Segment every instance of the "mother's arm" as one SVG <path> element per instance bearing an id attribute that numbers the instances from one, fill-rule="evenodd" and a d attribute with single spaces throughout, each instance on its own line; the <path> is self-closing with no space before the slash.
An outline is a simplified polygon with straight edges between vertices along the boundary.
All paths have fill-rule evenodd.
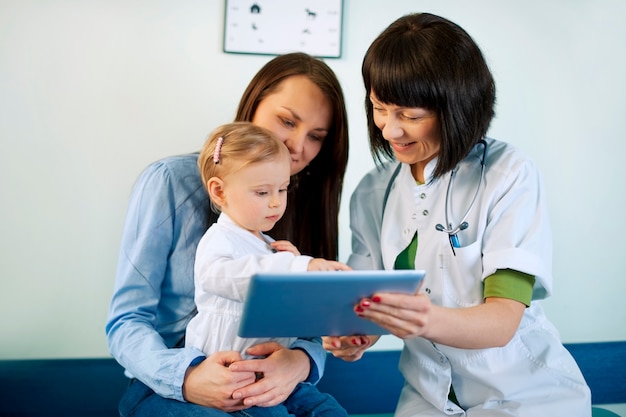
<path id="1" fill-rule="evenodd" d="M 205 355 L 197 349 L 181 347 L 186 325 L 194 310 L 193 293 L 193 264 L 197 243 L 206 228 L 205 218 L 208 208 L 206 195 L 201 184 L 194 155 L 188 155 L 157 162 L 146 169 L 138 179 L 131 197 L 122 238 L 116 281 L 106 326 L 106 334 L 110 352 L 125 369 L 128 376 L 139 379 L 162 397 L 183 401 L 187 398 L 191 401 L 218 408 L 228 403 L 233 390 L 252 381 L 254 374 L 228 373 L 222 363 L 237 358 L 212 357 L 198 365 Z M 220 384 L 222 390 L 212 391 L 211 387 Z"/>

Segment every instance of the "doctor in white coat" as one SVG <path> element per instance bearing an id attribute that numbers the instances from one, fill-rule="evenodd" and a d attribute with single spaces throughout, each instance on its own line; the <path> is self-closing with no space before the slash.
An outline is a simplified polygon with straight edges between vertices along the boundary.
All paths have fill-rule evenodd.
<path id="1" fill-rule="evenodd" d="M 366 92 L 366 104 L 371 150 L 379 166 L 364 177 L 351 198 L 352 253 L 347 263 L 355 269 L 425 269 L 426 276 L 418 295 L 379 293 L 355 305 L 355 313 L 388 329 L 405 342 L 399 366 L 406 380 L 395 416 L 591 416 L 590 391 L 576 363 L 561 343 L 556 329 L 547 319 L 538 301 L 552 295 L 552 242 L 543 184 L 538 168 L 523 153 L 508 144 L 485 137 L 494 112 L 495 92 L 494 80 L 477 45 L 461 27 L 443 18 L 428 14 L 413 14 L 400 18 L 379 35 L 366 52 L 362 69 Z M 324 338 L 324 346 L 335 355 L 350 361 L 359 359 L 376 337 Z"/>

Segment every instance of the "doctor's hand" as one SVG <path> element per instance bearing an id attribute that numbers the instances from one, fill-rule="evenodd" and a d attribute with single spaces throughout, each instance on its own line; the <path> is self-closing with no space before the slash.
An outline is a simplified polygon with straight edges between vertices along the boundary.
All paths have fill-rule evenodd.
<path id="1" fill-rule="evenodd" d="M 374 294 L 371 298 L 363 298 L 355 308 L 356 314 L 362 318 L 367 319 L 384 328 L 394 335 L 402 339 L 414 338 L 420 336 L 425 337 L 428 330 L 433 308 L 431 301 L 425 294 L 409 294 L 387 293 Z"/>
<path id="2" fill-rule="evenodd" d="M 266 342 L 252 347 L 247 350 L 248 354 L 254 356 L 266 356 L 262 359 L 255 359 L 236 362 L 230 365 L 230 369 L 235 372 L 262 374 L 264 376 L 252 384 L 235 390 L 232 394 L 233 399 L 242 400 L 246 408 L 253 406 L 269 407 L 283 402 L 293 391 L 297 384 L 307 379 L 310 372 L 310 363 L 308 355 L 300 349 L 289 349 L 275 342 Z"/>
<path id="3" fill-rule="evenodd" d="M 526 308 L 525 304 L 515 300 L 497 297 L 487 297 L 483 304 L 462 308 L 448 308 L 432 304 L 427 295 L 421 293 L 413 295 L 390 293 L 378 293 L 369 298 L 362 299 L 355 309 L 356 314 L 373 322 L 388 330 L 396 336 L 402 339 L 422 337 L 436 343 L 463 349 L 479 349 L 506 346 L 514 336 L 519 326 Z"/>
<path id="4" fill-rule="evenodd" d="M 379 339 L 379 336 L 354 335 L 356 336 L 343 336 L 339 337 L 331 336 L 322 337 L 324 349 L 330 352 L 336 357 L 344 360 L 345 361 L 352 362 L 360 359 L 365 351 Z"/>

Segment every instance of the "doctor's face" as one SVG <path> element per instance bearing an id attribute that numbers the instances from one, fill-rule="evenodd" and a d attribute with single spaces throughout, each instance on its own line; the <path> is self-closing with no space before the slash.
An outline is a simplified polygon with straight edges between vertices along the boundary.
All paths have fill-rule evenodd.
<path id="1" fill-rule="evenodd" d="M 373 119 L 375 124 L 381 131 L 383 136 L 389 143 L 397 160 L 411 165 L 414 178 L 423 183 L 424 179 L 423 173 L 425 165 L 437 156 L 441 147 L 441 143 L 437 115 L 432 111 L 416 107 L 404 107 L 380 102 L 372 92 L 369 98 L 373 106 Z"/>

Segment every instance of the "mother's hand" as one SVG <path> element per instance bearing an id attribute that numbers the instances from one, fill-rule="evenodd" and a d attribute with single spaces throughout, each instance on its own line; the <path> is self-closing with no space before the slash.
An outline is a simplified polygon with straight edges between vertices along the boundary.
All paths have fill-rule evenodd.
<path id="1" fill-rule="evenodd" d="M 237 411 L 248 408 L 240 399 L 233 399 L 232 392 L 255 382 L 255 372 L 233 372 L 228 368 L 231 363 L 242 359 L 238 352 L 230 351 L 227 352 L 219 352 L 209 356 L 204 361 L 197 365 L 189 367 L 185 375 L 182 389 L 185 400 L 189 402 L 229 412 Z"/>
<path id="2" fill-rule="evenodd" d="M 236 389 L 232 395 L 234 399 L 242 400 L 246 408 L 252 406 L 260 406 L 265 407 L 272 406 L 282 403 L 293 391 L 297 384 L 307 379 L 310 372 L 310 363 L 308 355 L 300 349 L 289 349 L 275 342 L 267 342 L 248 348 L 247 353 L 253 356 L 267 356 L 262 359 L 245 360 L 233 363 L 230 368 L 234 373 L 241 372 L 246 374 L 250 372 L 263 374 L 263 378 L 250 385 Z"/>

